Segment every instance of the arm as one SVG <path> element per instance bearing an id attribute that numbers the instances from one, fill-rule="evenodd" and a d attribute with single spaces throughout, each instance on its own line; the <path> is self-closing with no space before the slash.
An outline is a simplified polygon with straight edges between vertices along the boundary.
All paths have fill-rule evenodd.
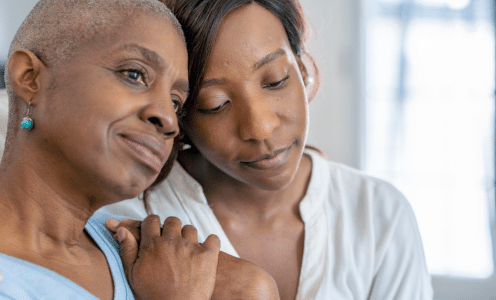
<path id="1" fill-rule="evenodd" d="M 211 299 L 242 299 L 279 300 L 279 294 L 277 286 L 274 279 L 267 273 L 259 267 L 247 261 L 230 255 L 223 252 L 219 252 L 219 256 L 217 270 L 217 276 L 214 291 Z"/>
<path id="2" fill-rule="evenodd" d="M 275 300 L 279 299 L 279 295 L 277 286 L 273 278 L 267 273 L 259 267 L 247 261 L 227 254 L 223 252 L 219 252 L 216 274 L 215 286 L 213 292 L 212 299 L 254 299 Z M 141 238 L 141 221 L 136 221 L 124 219 L 120 222 L 110 219 L 106 223 L 106 228 L 115 233 L 123 228 L 130 234 L 119 244 L 130 243 L 131 247 L 136 248 Z M 133 247 L 133 243 L 136 243 Z"/>

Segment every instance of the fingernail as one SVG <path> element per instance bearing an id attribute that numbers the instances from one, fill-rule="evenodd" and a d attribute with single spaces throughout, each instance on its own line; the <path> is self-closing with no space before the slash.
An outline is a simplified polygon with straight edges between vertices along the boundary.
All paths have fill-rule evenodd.
<path id="1" fill-rule="evenodd" d="M 118 243 L 122 243 L 122 242 L 126 237 L 126 233 L 124 229 L 123 228 L 119 228 L 117 232 L 117 237 Z"/>
<path id="2" fill-rule="evenodd" d="M 118 227 L 120 223 L 120 222 L 112 218 L 108 218 L 106 221 L 107 226 L 110 228 L 114 228 L 114 229 Z"/>

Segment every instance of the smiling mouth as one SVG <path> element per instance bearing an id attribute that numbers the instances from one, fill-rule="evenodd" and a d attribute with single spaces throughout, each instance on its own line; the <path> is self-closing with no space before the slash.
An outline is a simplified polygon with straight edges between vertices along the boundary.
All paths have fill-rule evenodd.
<path id="1" fill-rule="evenodd" d="M 142 163 L 159 173 L 166 161 L 168 156 L 167 153 L 168 152 L 166 146 L 155 138 L 147 134 L 139 133 L 120 134 L 119 137 L 125 147 L 132 156 L 137 159 Z"/>
<path id="2" fill-rule="evenodd" d="M 241 161 L 241 163 L 245 165 L 254 169 L 261 170 L 267 170 L 276 168 L 282 165 L 287 159 L 294 145 L 294 143 L 289 146 L 289 147 L 278 150 L 273 153 L 269 155 L 265 155 L 255 159 L 248 161 Z"/>

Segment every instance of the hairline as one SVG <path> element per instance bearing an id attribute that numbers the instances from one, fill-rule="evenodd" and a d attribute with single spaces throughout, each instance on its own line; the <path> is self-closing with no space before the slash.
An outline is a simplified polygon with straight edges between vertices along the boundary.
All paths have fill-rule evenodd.
<path id="1" fill-rule="evenodd" d="M 180 24 L 175 16 L 167 6 L 159 1 L 124 1 L 120 3 L 116 0 L 98 1 L 101 7 L 107 3 L 112 10 L 105 11 L 102 15 L 111 17 L 107 19 L 98 16 L 91 1 L 81 1 L 75 11 L 88 11 L 86 18 L 72 24 L 68 19 L 72 13 L 67 7 L 59 10 L 54 5 L 69 5 L 73 0 L 41 0 L 34 7 L 20 26 L 9 48 L 9 52 L 4 75 L 9 102 L 6 143 L 4 152 L 7 152 L 10 141 L 17 133 L 18 129 L 15 123 L 20 118 L 21 106 L 19 98 L 13 90 L 9 74 L 8 65 L 13 54 L 17 51 L 24 49 L 29 51 L 36 55 L 45 65 L 49 67 L 66 65 L 77 56 L 81 49 L 95 42 L 98 38 L 114 32 L 126 21 L 126 17 L 133 15 L 138 16 L 148 15 L 169 20 L 172 26 L 185 42 L 184 33 Z M 55 44 L 54 48 L 46 43 L 39 43 L 43 37 L 50 36 L 50 29 L 53 33 L 54 24 L 58 25 L 60 21 L 65 21 L 61 31 L 52 35 Z M 54 18 L 48 21 L 48 29 L 35 27 L 38 21 L 51 17 L 53 12 Z M 91 34 L 70 41 L 70 36 L 79 33 L 86 28 Z M 56 88 L 56 82 L 50 81 L 47 88 Z M 74 42 L 68 46 L 60 42 Z M 41 37 L 36 34 L 40 32 L 46 35 Z M 50 49 L 55 49 L 57 53 L 51 53 Z M 46 56 L 51 58 L 47 61 Z M 50 53 L 45 56 L 45 52 Z"/>

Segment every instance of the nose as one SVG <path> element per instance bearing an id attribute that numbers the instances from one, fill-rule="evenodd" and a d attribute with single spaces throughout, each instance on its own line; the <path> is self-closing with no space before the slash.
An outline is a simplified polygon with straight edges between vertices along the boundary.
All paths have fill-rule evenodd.
<path id="1" fill-rule="evenodd" d="M 239 135 L 242 140 L 264 140 L 269 138 L 275 129 L 280 126 L 280 121 L 277 115 L 268 104 L 266 100 L 260 97 L 248 101 L 248 105 L 240 108 L 239 117 Z"/>
<path id="2" fill-rule="evenodd" d="M 140 114 L 140 118 L 145 122 L 149 123 L 155 126 L 158 132 L 164 134 L 167 139 L 173 138 L 177 136 L 179 132 L 179 128 L 178 123 L 177 116 L 171 100 L 166 102 L 165 101 L 155 102 L 149 104 L 143 108 Z"/>

